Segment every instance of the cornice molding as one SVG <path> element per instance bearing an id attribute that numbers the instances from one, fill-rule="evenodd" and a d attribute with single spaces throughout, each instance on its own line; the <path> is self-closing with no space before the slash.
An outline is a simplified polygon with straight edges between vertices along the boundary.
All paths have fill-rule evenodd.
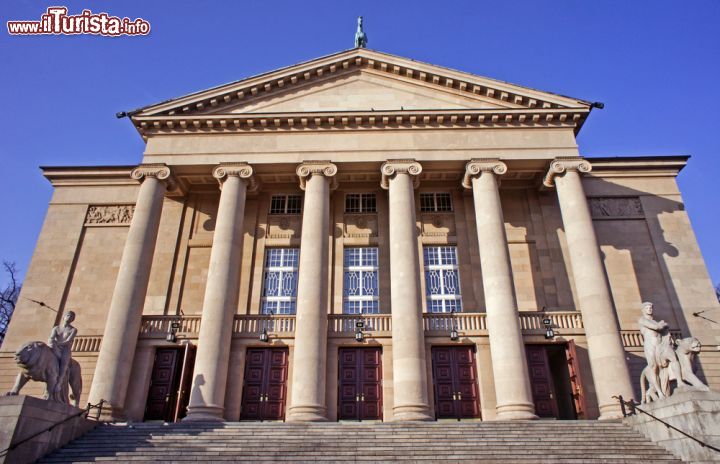
<path id="1" fill-rule="evenodd" d="M 414 188 L 418 188 L 420 179 L 419 177 L 422 172 L 422 165 L 414 159 L 391 159 L 382 164 L 381 169 L 381 188 L 388 190 L 390 180 L 398 174 L 409 174 L 412 178 Z"/>
<path id="2" fill-rule="evenodd" d="M 246 181 L 248 192 L 256 192 L 259 188 L 259 184 L 254 174 L 254 170 L 251 165 L 245 162 L 233 162 L 229 163 L 222 163 L 218 165 L 213 169 L 212 174 L 213 177 L 218 180 L 221 189 L 224 182 L 230 177 L 237 177 Z"/>
<path id="3" fill-rule="evenodd" d="M 133 120 L 138 130 L 145 138 L 155 135 L 174 135 L 218 133 L 233 133 L 273 131 L 277 132 L 359 130 L 379 130 L 394 129 L 398 130 L 472 128 L 476 129 L 491 128 L 572 128 L 576 133 L 590 112 L 584 109 L 520 109 L 468 109 L 341 112 L 272 113 L 224 114 L 177 116 L 136 116 Z"/>
<path id="4" fill-rule="evenodd" d="M 480 176 L 484 172 L 492 173 L 499 176 L 504 175 L 507 171 L 507 165 L 498 158 L 489 159 L 473 159 L 466 164 L 465 171 L 462 182 L 462 186 L 467 189 L 472 189 L 472 178 Z"/>
<path id="5" fill-rule="evenodd" d="M 330 187 L 333 191 L 337 186 L 337 181 L 335 176 L 337 173 L 337 166 L 329 161 L 305 161 L 296 167 L 296 173 L 299 178 L 299 187 L 304 191 L 306 186 L 307 178 L 314 175 L 321 175 L 330 179 Z"/>
<path id="6" fill-rule="evenodd" d="M 543 184 L 545 187 L 552 188 L 555 184 L 554 179 L 559 175 L 561 175 L 568 171 L 575 171 L 581 173 L 589 173 L 592 169 L 592 165 L 586 159 L 577 157 L 559 157 L 552 161 L 546 174 L 543 180 Z"/>

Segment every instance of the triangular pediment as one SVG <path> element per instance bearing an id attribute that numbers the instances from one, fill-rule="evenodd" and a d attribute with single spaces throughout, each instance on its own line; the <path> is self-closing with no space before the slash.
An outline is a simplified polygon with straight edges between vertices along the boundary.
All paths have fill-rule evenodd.
<path id="1" fill-rule="evenodd" d="M 463 93 L 453 89 L 438 88 L 409 80 L 396 79 L 383 74 L 366 71 L 356 71 L 332 76 L 325 79 L 312 81 L 307 84 L 291 87 L 286 90 L 281 90 L 257 99 L 251 99 L 215 111 L 211 110 L 210 115 L 216 112 L 237 114 L 248 113 L 290 113 L 313 112 L 373 111 L 463 109 L 516 108 L 520 106 L 504 102 L 495 102 L 489 98 Z"/>
<path id="2" fill-rule="evenodd" d="M 435 110 L 448 109 L 572 109 L 589 108 L 589 102 L 553 94 L 366 49 L 353 49 L 203 91 L 133 111 L 130 115 L 143 117 L 164 116 L 205 116 L 226 114 L 259 113 L 337 112 L 382 110 L 421 109 Z"/>

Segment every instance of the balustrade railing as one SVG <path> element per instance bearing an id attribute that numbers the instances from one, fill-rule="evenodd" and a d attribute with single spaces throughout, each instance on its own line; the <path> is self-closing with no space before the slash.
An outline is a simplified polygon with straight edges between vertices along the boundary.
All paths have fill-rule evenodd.
<path id="1" fill-rule="evenodd" d="M 72 348 L 72 352 L 76 353 L 85 352 L 99 352 L 102 336 L 98 335 L 94 336 L 83 336 L 81 335 L 76 337 L 73 341 Z"/>
<path id="2" fill-rule="evenodd" d="M 258 334 L 265 330 L 270 333 L 293 333 L 295 330 L 295 315 L 236 315 L 233 324 L 233 334 Z"/>
<path id="3" fill-rule="evenodd" d="M 329 315 L 328 326 L 329 333 L 354 333 L 356 329 L 356 322 L 364 322 L 363 332 L 369 332 L 374 334 L 384 332 L 391 333 L 392 325 L 391 314 L 333 314 Z"/>
<path id="4" fill-rule="evenodd" d="M 179 323 L 180 327 L 175 332 L 179 334 L 196 334 L 199 332 L 201 316 L 197 315 L 179 316 L 181 315 L 148 315 L 142 317 L 142 322 L 140 331 L 141 337 L 163 337 L 169 333 L 172 327 L 171 323 Z"/>
<path id="5" fill-rule="evenodd" d="M 642 347 L 644 339 L 640 331 L 636 330 L 622 330 L 621 333 L 622 342 L 624 347 Z M 673 338 L 677 339 L 682 338 L 682 333 L 677 330 L 672 330 L 670 333 Z"/>
<path id="6" fill-rule="evenodd" d="M 486 313 L 423 313 L 423 325 L 425 332 L 449 332 L 454 327 L 465 335 L 483 335 L 487 333 Z M 390 314 L 330 314 L 328 318 L 328 333 L 333 334 L 349 334 L 355 332 L 357 322 L 364 322 L 363 331 L 380 335 L 390 333 L 392 329 L 392 318 Z M 258 334 L 265 330 L 269 333 L 293 334 L 295 330 L 295 315 L 235 315 L 233 322 L 233 333 L 237 336 L 244 334 Z M 176 333 L 188 336 L 198 335 L 201 319 L 200 315 L 181 316 L 149 315 L 143 316 L 140 334 L 142 338 L 157 338 L 166 336 L 171 330 L 173 323 L 180 323 Z M 582 315 L 578 312 L 520 312 L 520 325 L 524 332 L 544 331 L 543 318 L 550 318 L 553 329 L 564 329 L 574 333 L 581 332 L 583 328 Z M 76 338 L 76 351 L 97 351 L 101 337 Z M 638 332 L 622 331 L 624 346 L 642 346 L 642 340 Z"/>

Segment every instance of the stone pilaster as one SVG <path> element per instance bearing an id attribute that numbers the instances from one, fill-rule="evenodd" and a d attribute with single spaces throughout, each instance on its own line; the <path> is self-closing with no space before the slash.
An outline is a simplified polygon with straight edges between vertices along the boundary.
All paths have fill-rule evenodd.
<path id="1" fill-rule="evenodd" d="M 588 204 L 582 184 L 581 174 L 590 172 L 592 168 L 589 162 L 581 158 L 559 158 L 553 161 L 544 180 L 545 187 L 556 186 L 567 243 L 576 295 L 577 302 L 582 313 L 588 346 L 589 358 L 599 405 L 600 419 L 614 419 L 622 417 L 617 401 L 612 398 L 613 395 L 621 395 L 625 398 L 633 398 L 633 393 L 619 329 L 617 323 L 614 304 L 608 284 Z"/>
<path id="2" fill-rule="evenodd" d="M 394 403 L 393 412 L 393 420 L 430 420 L 427 384 L 424 333 L 422 315 L 422 309 L 414 195 L 414 187 L 418 184 L 422 166 L 414 160 L 389 160 L 381 166 L 382 179 L 380 187 L 389 190 L 389 231 L 391 286 Z"/>
<path id="3" fill-rule="evenodd" d="M 466 166 L 466 170 L 463 180 L 463 187 L 472 189 L 473 194 L 487 318 L 487 322 L 497 403 L 497 420 L 536 419 L 530 386 L 524 344 L 519 319 L 504 221 L 499 192 L 498 177 L 507 171 L 507 166 L 496 158 L 495 159 L 471 160 Z"/>
<path id="4" fill-rule="evenodd" d="M 214 168 L 213 175 L 220 183 L 221 193 L 211 253 L 198 342 L 198 347 L 193 376 L 193 383 L 186 421 L 223 420 L 224 403 L 234 314 L 237 310 L 242 252 L 244 212 L 247 192 L 256 186 L 253 176 L 253 168 L 245 163 L 224 163 Z"/>
<path id="5" fill-rule="evenodd" d="M 325 404 L 328 296 L 328 273 L 329 215 L 330 192 L 338 167 L 327 161 L 309 161 L 300 164 L 295 171 L 299 177 L 301 189 L 305 190 L 299 268 L 295 340 L 293 360 L 292 397 L 287 417 L 287 421 L 327 421 L 327 409 Z"/>
<path id="6" fill-rule="evenodd" d="M 124 419 L 124 405 L 139 332 L 152 261 L 157 238 L 164 196 L 167 190 L 174 189 L 176 185 L 171 175 L 170 168 L 163 164 L 147 164 L 139 166 L 131 172 L 131 177 L 141 182 L 133 216 L 124 248 L 116 283 L 109 309 L 100 351 L 90 391 L 89 401 L 96 404 L 102 399 L 106 401 L 106 408 L 103 415 L 105 419 Z"/>

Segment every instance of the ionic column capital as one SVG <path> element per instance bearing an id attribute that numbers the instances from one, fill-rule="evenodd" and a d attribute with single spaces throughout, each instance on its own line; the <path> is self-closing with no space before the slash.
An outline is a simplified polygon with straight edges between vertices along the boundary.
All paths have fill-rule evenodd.
<path id="1" fill-rule="evenodd" d="M 496 175 L 504 175 L 507 171 L 507 165 L 498 159 L 473 159 L 466 164 L 465 173 L 462 182 L 462 186 L 467 189 L 472 189 L 472 178 L 480 176 L 484 172 L 492 173 Z"/>
<path id="2" fill-rule="evenodd" d="M 243 162 L 233 162 L 229 163 L 221 163 L 214 168 L 212 172 L 213 177 L 217 179 L 222 189 L 223 183 L 230 177 L 237 177 L 246 181 L 248 191 L 252 192 L 257 190 L 259 186 L 255 176 L 253 167 L 247 163 Z"/>
<path id="3" fill-rule="evenodd" d="M 306 183 L 308 178 L 314 175 L 321 175 L 329 178 L 331 182 L 330 186 L 331 190 L 337 188 L 337 183 L 335 176 L 337 173 L 337 166 L 329 161 L 305 161 L 296 167 L 296 173 L 298 176 L 301 190 L 305 190 Z"/>
<path id="4" fill-rule="evenodd" d="M 173 193 L 180 193 L 180 185 L 177 180 L 172 174 L 170 167 L 162 163 L 153 163 L 151 164 L 142 164 L 136 167 L 131 173 L 131 178 L 142 182 L 148 178 L 153 178 L 163 182 L 168 192 Z"/>
<path id="5" fill-rule="evenodd" d="M 419 176 L 422 171 L 422 167 L 420 163 L 412 159 L 392 159 L 385 162 L 381 167 L 381 172 L 382 176 L 381 181 L 381 187 L 387 190 L 389 187 L 389 180 L 398 174 L 407 174 L 413 177 L 413 185 L 416 189 L 419 184 Z"/>
<path id="6" fill-rule="evenodd" d="M 555 177 L 569 171 L 573 171 L 581 173 L 589 173 L 592 169 L 592 165 L 585 159 L 577 157 L 559 157 L 552 161 L 548 171 L 543 180 L 543 185 L 549 188 L 553 188 L 555 183 L 554 181 Z"/>

